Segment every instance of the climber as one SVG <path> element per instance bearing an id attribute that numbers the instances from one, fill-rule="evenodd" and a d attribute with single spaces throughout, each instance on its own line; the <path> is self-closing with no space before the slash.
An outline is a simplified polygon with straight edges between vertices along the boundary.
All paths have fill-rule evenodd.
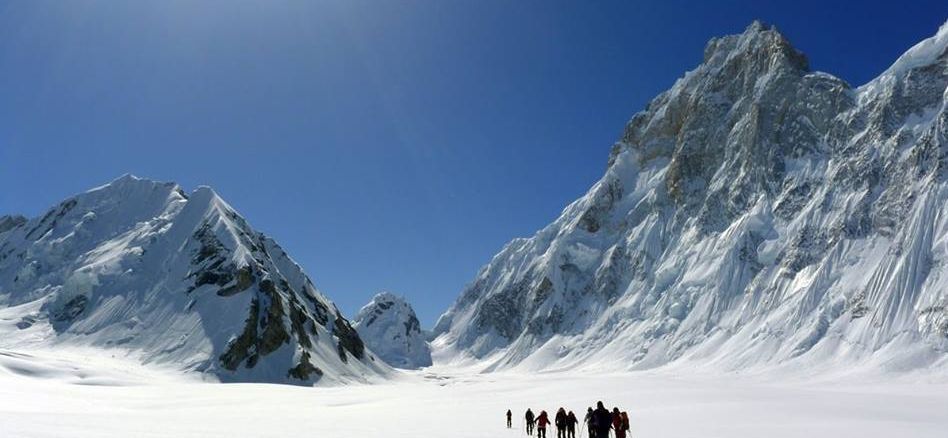
<path id="1" fill-rule="evenodd" d="M 537 438 L 546 438 L 546 428 L 550 423 L 547 412 L 543 409 L 536 420 L 537 426 Z"/>
<path id="2" fill-rule="evenodd" d="M 562 406 L 557 412 L 555 416 L 554 422 L 557 430 L 557 438 L 566 438 L 566 425 L 567 415 L 565 410 Z"/>
<path id="3" fill-rule="evenodd" d="M 616 438 L 626 438 L 628 432 L 630 428 L 630 426 L 627 412 L 623 411 L 620 415 L 620 422 L 619 426 L 615 430 Z"/>
<path id="4" fill-rule="evenodd" d="M 512 414 L 511 410 L 508 409 L 506 413 L 507 427 L 508 429 L 512 427 Z"/>
<path id="5" fill-rule="evenodd" d="M 566 421 L 567 437 L 565 438 L 575 438 L 575 433 L 576 425 L 578 422 L 577 418 L 573 412 L 569 411 L 567 415 Z"/>
<path id="6" fill-rule="evenodd" d="M 596 426 L 595 415 L 592 407 L 588 407 L 587 412 L 584 418 L 584 424 L 586 425 L 589 438 L 596 438 Z"/>
<path id="7" fill-rule="evenodd" d="M 612 414 L 604 406 L 602 401 L 598 401 L 596 410 L 594 412 L 594 421 L 596 430 L 595 434 L 596 438 L 608 438 L 612 423 Z"/>
<path id="8" fill-rule="evenodd" d="M 527 434 L 532 436 L 535 422 L 535 417 L 533 412 L 528 408 L 526 412 L 525 417 L 526 430 Z"/>
<path id="9" fill-rule="evenodd" d="M 622 427 L 622 414 L 619 413 L 619 407 L 612 407 L 612 430 L 614 431 L 616 438 L 625 438 L 625 435 L 620 436 L 619 434 L 623 432 L 621 431 Z"/>

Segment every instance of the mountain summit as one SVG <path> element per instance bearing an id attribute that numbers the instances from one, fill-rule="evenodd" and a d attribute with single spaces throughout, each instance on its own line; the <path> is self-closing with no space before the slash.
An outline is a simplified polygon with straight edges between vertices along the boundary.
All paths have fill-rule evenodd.
<path id="1" fill-rule="evenodd" d="M 128 352 L 143 361 L 206 374 L 223 381 L 299 383 L 359 381 L 384 373 L 387 368 L 372 363 L 357 332 L 274 240 L 252 229 L 247 221 L 207 186 L 186 194 L 177 184 L 157 182 L 126 175 L 105 185 L 69 198 L 36 219 L 0 219 L 0 306 L 17 308 L 22 317 L 4 341 L 24 344 L 90 346 Z"/>
<path id="2" fill-rule="evenodd" d="M 701 63 L 631 119 L 609 155 L 607 172 L 583 197 L 569 205 L 555 221 L 528 239 L 515 239 L 490 261 L 437 323 L 433 347 L 441 353 L 486 360 L 485 369 L 596 366 L 644 368 L 682 361 L 733 369 L 761 366 L 819 366 L 839 361 L 896 370 L 948 365 L 948 278 L 942 270 L 948 258 L 948 180 L 948 112 L 945 107 L 948 78 L 948 24 L 936 36 L 913 47 L 879 78 L 857 89 L 829 74 L 809 71 L 807 59 L 775 29 L 755 21 L 741 34 L 710 40 Z"/>
<path id="3" fill-rule="evenodd" d="M 432 365 L 431 353 L 414 310 L 406 300 L 392 293 L 384 292 L 376 295 L 371 302 L 364 306 L 355 318 L 353 325 L 370 348 L 377 356 L 393 367 L 413 369 Z"/>

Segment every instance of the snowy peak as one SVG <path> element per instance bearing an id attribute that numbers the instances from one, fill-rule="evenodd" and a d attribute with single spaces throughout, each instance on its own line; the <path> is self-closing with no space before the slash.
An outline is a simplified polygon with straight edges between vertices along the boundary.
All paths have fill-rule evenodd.
<path id="1" fill-rule="evenodd" d="M 172 213 L 175 206 L 185 198 L 179 187 L 172 183 L 163 183 L 146 180 L 127 175 L 112 182 L 67 199 L 49 210 L 41 217 L 30 221 L 25 237 L 30 240 L 44 240 L 48 241 L 64 238 L 72 233 L 87 231 L 91 234 L 113 234 L 167 213 Z"/>
<path id="2" fill-rule="evenodd" d="M 948 22 L 941 27 L 936 35 L 919 43 L 911 48 L 880 76 L 856 90 L 859 102 L 866 110 L 853 116 L 854 129 L 862 130 L 861 135 L 875 135 L 874 142 L 895 136 L 903 144 L 913 141 L 927 124 L 944 112 L 945 103 L 948 98 L 945 91 L 948 84 Z"/>
<path id="3" fill-rule="evenodd" d="M 720 66 L 730 62 L 733 69 L 749 69 L 758 72 L 762 69 L 787 68 L 803 71 L 809 71 L 808 60 L 804 54 L 793 47 L 790 43 L 775 27 L 767 25 L 759 21 L 755 21 L 741 34 L 711 39 L 706 46 L 704 53 L 704 64 L 710 66 Z"/>
<path id="4" fill-rule="evenodd" d="M 676 82 L 672 88 L 652 100 L 645 110 L 635 115 L 627 125 L 622 137 L 614 146 L 609 159 L 610 170 L 594 190 L 580 225 L 590 232 L 602 227 L 615 203 L 634 187 L 637 170 L 662 160 L 669 162 L 659 175 L 666 189 L 656 200 L 683 207 L 682 213 L 704 225 L 706 231 L 720 230 L 726 221 L 735 217 L 760 195 L 778 192 L 787 172 L 787 161 L 823 156 L 829 152 L 824 138 L 835 126 L 834 117 L 855 105 L 847 83 L 825 73 L 809 73 L 805 58 L 774 29 L 755 22 L 743 34 L 714 39 L 708 45 L 705 62 Z"/>
<path id="5" fill-rule="evenodd" d="M 354 320 L 354 326 L 371 350 L 380 358 L 393 367 L 413 369 L 431 365 L 431 354 L 418 320 L 412 307 L 405 299 L 389 292 L 383 292 L 376 295 L 371 302 L 362 308 Z"/>
<path id="6" fill-rule="evenodd" d="M 731 162 L 744 167 L 757 167 L 759 172 L 747 174 L 759 185 L 767 182 L 760 178 L 773 169 L 775 155 L 799 155 L 821 150 L 818 137 L 830 128 L 828 120 L 850 105 L 847 83 L 825 73 L 809 73 L 805 56 L 792 47 L 782 35 L 774 29 L 755 21 L 743 34 L 713 39 L 707 45 L 704 62 L 676 82 L 672 88 L 657 97 L 628 123 L 621 139 L 614 147 L 609 162 L 610 166 L 615 163 L 619 154 L 630 149 L 636 151 L 640 162 L 666 157 L 677 161 L 669 175 L 672 193 L 677 197 L 688 181 L 682 181 L 681 171 L 698 174 L 706 167 L 694 162 L 707 158 Z M 779 141 L 778 137 L 798 136 L 797 141 Z M 783 120 L 785 133 L 773 124 L 777 120 Z M 705 184 L 710 175 L 697 175 L 702 178 L 698 185 Z M 777 150 L 783 145 L 790 150 Z"/>
<path id="7" fill-rule="evenodd" d="M 946 22 L 939 29 L 935 35 L 917 44 L 911 48 L 902 55 L 883 73 L 882 77 L 893 76 L 897 76 L 911 70 L 926 67 L 935 64 L 939 64 L 944 66 L 948 59 L 948 22 Z"/>
<path id="8" fill-rule="evenodd" d="M 250 224 L 209 187 L 200 187 L 187 196 L 179 186 L 126 175 L 107 184 L 65 200 L 42 216 L 0 233 L 0 305 L 20 306 L 26 310 L 15 334 L 42 343 L 78 344 L 123 350 L 146 361 L 179 367 L 184 370 L 203 373 L 220 380 L 299 383 L 360 381 L 385 373 L 385 369 L 367 360 L 364 344 L 350 324 L 274 240 L 254 230 Z"/>
<path id="9" fill-rule="evenodd" d="M 560 217 L 528 239 L 514 239 L 487 264 L 436 324 L 432 345 L 439 357 L 486 359 L 485 369 L 602 366 L 643 369 L 681 360 L 733 369 L 764 366 L 829 366 L 837 362 L 900 370 L 948 365 L 948 279 L 937 267 L 948 261 L 945 242 L 948 237 L 948 113 L 945 108 L 948 79 L 944 25 L 936 36 L 910 50 L 888 72 L 857 90 L 830 74 L 808 71 L 806 59 L 773 28 L 755 22 L 741 34 L 714 39 L 708 45 L 703 62 L 632 117 L 610 154 L 606 173 L 585 195 L 565 208 Z"/>

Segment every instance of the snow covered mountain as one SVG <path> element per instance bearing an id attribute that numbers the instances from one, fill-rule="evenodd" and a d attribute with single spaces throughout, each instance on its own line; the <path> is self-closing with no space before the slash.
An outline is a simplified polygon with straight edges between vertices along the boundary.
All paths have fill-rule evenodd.
<path id="1" fill-rule="evenodd" d="M 371 302 L 364 306 L 353 321 L 353 325 L 371 351 L 391 366 L 398 368 L 414 369 L 432 365 L 432 359 L 430 350 L 415 313 L 409 303 L 402 298 L 391 293 L 384 292 L 376 295 Z"/>
<path id="2" fill-rule="evenodd" d="M 948 367 L 948 110 L 948 25 L 904 54 L 879 77 L 857 89 L 829 74 L 809 70 L 807 59 L 775 29 L 755 22 L 741 34 L 710 40 L 703 61 L 631 119 L 609 155 L 606 173 L 583 197 L 569 205 L 555 221 L 530 238 L 515 239 L 490 261 L 437 323 L 433 344 L 437 358 L 479 358 L 488 370 L 516 367 L 528 369 L 577 367 L 646 368 L 674 362 L 708 365 L 726 369 L 784 366 L 833 367 L 840 363 L 889 370 Z"/>
<path id="3" fill-rule="evenodd" d="M 385 373 L 388 367 L 371 361 L 357 332 L 274 240 L 256 231 L 211 189 L 203 186 L 188 194 L 175 184 L 123 176 L 115 181 L 63 201 L 41 217 L 30 219 L 12 216 L 0 218 L 0 307 L 7 318 L 0 322 L 0 349 L 28 346 L 95 347 L 128 352 L 142 361 L 210 375 L 224 381 L 242 381 L 299 383 L 361 381 Z"/>

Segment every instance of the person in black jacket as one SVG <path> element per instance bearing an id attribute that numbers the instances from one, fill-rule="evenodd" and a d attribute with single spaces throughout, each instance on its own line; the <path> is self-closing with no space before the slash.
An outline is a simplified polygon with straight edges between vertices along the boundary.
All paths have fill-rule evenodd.
<path id="1" fill-rule="evenodd" d="M 566 438 L 566 429 L 567 415 L 565 410 L 562 406 L 556 413 L 554 423 L 557 429 L 557 438 Z"/>
<path id="2" fill-rule="evenodd" d="M 575 438 L 575 434 L 576 424 L 578 423 L 578 419 L 572 411 L 569 411 L 567 415 L 566 422 L 567 438 Z"/>
<path id="3" fill-rule="evenodd" d="M 525 414 L 525 418 L 526 428 L 527 434 L 532 436 L 534 428 L 535 418 L 534 414 L 531 409 L 528 408 Z"/>
<path id="4" fill-rule="evenodd" d="M 593 413 L 596 426 L 596 438 L 608 438 L 612 423 L 612 415 L 610 411 L 605 408 L 603 402 L 597 402 L 597 407 Z"/>
<path id="5" fill-rule="evenodd" d="M 508 409 L 507 413 L 506 411 L 507 428 L 511 428 L 512 426 L 512 414 L 511 410 Z"/>

